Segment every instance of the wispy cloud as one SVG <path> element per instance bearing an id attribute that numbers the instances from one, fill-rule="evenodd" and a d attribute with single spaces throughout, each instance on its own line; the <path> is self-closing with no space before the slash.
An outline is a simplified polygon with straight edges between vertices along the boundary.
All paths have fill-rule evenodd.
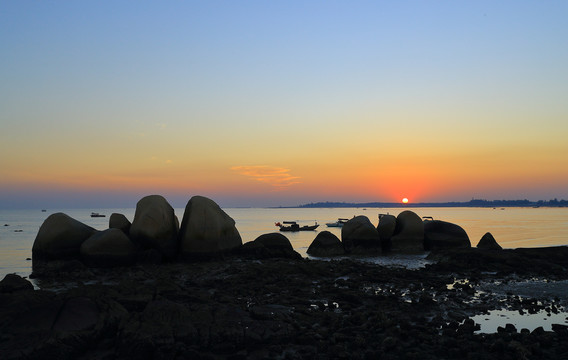
<path id="1" fill-rule="evenodd" d="M 266 183 L 272 186 L 277 190 L 282 190 L 292 185 L 300 183 L 300 177 L 290 175 L 290 170 L 285 168 L 276 167 L 260 165 L 255 166 L 235 166 L 231 167 L 231 170 L 260 182 Z"/>

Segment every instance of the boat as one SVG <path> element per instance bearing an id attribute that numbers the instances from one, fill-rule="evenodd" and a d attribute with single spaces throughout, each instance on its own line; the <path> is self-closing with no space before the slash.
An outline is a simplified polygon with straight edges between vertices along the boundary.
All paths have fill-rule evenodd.
<path id="1" fill-rule="evenodd" d="M 295 221 L 283 221 L 283 223 L 278 222 L 274 225 L 279 227 L 281 232 L 282 231 L 288 231 L 292 232 L 299 231 L 312 231 L 316 229 L 319 225 L 317 222 L 313 225 L 305 225 L 301 226 Z"/>
<path id="2" fill-rule="evenodd" d="M 92 212 L 90 216 L 93 217 L 104 217 L 107 215 L 96 213 L 98 212 Z"/>
<path id="3" fill-rule="evenodd" d="M 343 227 L 343 226 L 348 220 L 349 219 L 342 218 L 338 218 L 338 219 L 336 222 L 326 223 L 326 226 L 329 227 Z"/>

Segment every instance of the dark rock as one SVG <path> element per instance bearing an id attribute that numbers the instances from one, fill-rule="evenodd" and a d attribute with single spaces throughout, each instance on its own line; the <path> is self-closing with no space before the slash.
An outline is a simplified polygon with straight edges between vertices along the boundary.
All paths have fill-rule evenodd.
<path id="1" fill-rule="evenodd" d="M 381 245 L 379 235 L 376 228 L 366 216 L 356 216 L 345 223 L 342 228 L 341 235 L 342 242 L 346 253 L 361 254 L 366 254 L 381 253 Z"/>
<path id="2" fill-rule="evenodd" d="M 166 199 L 159 195 L 152 195 L 142 198 L 137 204 L 134 219 L 130 228 L 130 237 L 135 243 L 139 244 L 145 249 L 151 248 L 159 250 L 167 259 L 172 259 L 176 256 L 178 244 L 177 240 L 178 226 L 178 222 L 173 209 Z"/>
<path id="3" fill-rule="evenodd" d="M 220 208 L 213 200 L 200 196 L 194 196 L 187 203 L 182 221 L 179 235 L 180 251 L 180 257 L 185 258 L 215 255 L 230 251 L 242 245 L 242 240 L 238 231 L 235 226 L 235 221 Z"/>
<path id="4" fill-rule="evenodd" d="M 68 259 L 79 258 L 80 245 L 97 231 L 95 229 L 76 220 L 63 213 L 56 213 L 49 216 L 42 224 L 35 239 L 32 249 L 32 255 L 33 261 L 40 260 Z"/>
<path id="5" fill-rule="evenodd" d="M 104 231 L 97 232 L 81 245 L 80 251 L 83 261 L 90 266 L 119 266 L 132 264 L 136 257 L 136 247 L 123 231 L 115 228 L 111 228 Z"/>
<path id="6" fill-rule="evenodd" d="M 33 286 L 30 282 L 23 278 L 15 274 L 7 274 L 1 282 L 0 280 L 0 293 L 9 293 L 26 290 L 33 290 Z"/>
<path id="7" fill-rule="evenodd" d="M 486 232 L 480 240 L 476 247 L 479 249 L 492 250 L 502 250 L 502 248 L 496 241 L 493 236 L 490 232 Z"/>
<path id="8" fill-rule="evenodd" d="M 387 252 L 391 250 L 392 242 L 391 244 L 391 239 L 394 234 L 396 227 L 396 216 L 388 214 L 383 214 L 379 216 L 379 222 L 377 226 L 377 231 L 379 235 L 380 240 L 383 251 Z"/>
<path id="9" fill-rule="evenodd" d="M 239 248 L 234 251 L 239 255 L 248 258 L 262 259 L 275 258 L 302 259 L 301 255 L 294 250 L 288 238 L 280 233 L 271 233 L 267 234 L 264 234 L 260 236 L 253 241 L 244 244 Z"/>
<path id="10" fill-rule="evenodd" d="M 422 219 L 415 213 L 409 210 L 405 210 L 398 215 L 396 219 L 396 224 L 394 233 L 391 239 L 391 248 L 392 252 L 410 253 L 424 252 L 424 225 Z"/>
<path id="11" fill-rule="evenodd" d="M 313 241 L 308 248 L 307 253 L 312 256 L 321 257 L 326 257 L 344 255 L 345 253 L 343 245 L 338 237 L 332 233 L 328 231 L 321 231 L 316 237 Z"/>
<path id="12" fill-rule="evenodd" d="M 464 229 L 458 225 L 440 220 L 426 220 L 424 223 L 424 245 L 426 250 L 435 250 L 453 248 L 470 248 L 471 244 L 468 236 Z"/>
<path id="13" fill-rule="evenodd" d="M 118 213 L 112 213 L 109 219 L 109 228 L 113 228 L 118 229 L 122 231 L 127 235 L 129 235 L 131 224 L 132 226 L 131 222 L 127 219 L 125 215 Z"/>

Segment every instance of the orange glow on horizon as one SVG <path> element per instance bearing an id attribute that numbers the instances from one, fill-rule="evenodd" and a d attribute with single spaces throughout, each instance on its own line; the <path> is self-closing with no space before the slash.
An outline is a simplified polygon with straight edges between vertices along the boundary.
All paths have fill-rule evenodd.
<path id="1" fill-rule="evenodd" d="M 408 198 L 403 198 L 402 201 L 402 203 L 407 204 L 409 202 Z"/>

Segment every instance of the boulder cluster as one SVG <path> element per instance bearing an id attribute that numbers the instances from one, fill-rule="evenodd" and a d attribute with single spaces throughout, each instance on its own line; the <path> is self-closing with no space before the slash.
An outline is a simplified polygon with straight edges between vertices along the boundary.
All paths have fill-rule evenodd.
<path id="1" fill-rule="evenodd" d="M 135 263 L 158 263 L 187 258 L 210 256 L 224 253 L 242 246 L 242 240 L 233 220 L 212 200 L 201 196 L 194 196 L 188 202 L 180 225 L 172 207 L 165 198 L 159 195 L 151 195 L 143 198 L 137 203 L 134 218 L 132 223 L 122 214 L 115 213 L 110 216 L 108 229 L 99 231 L 63 213 L 56 213 L 49 216 L 40 227 L 32 248 L 34 272 L 44 264 L 58 260 L 77 260 L 87 265 L 107 267 L 128 265 Z"/>
<path id="2" fill-rule="evenodd" d="M 297 259 L 302 257 L 293 248 L 288 238 L 279 233 L 263 234 L 253 241 L 244 244 L 232 218 L 227 214 L 212 200 L 202 196 L 193 196 L 187 204 L 180 224 L 172 206 L 161 195 L 149 195 L 138 201 L 132 223 L 122 214 L 114 213 L 110 216 L 108 229 L 99 231 L 63 213 L 56 213 L 49 216 L 40 227 L 32 248 L 34 274 L 40 276 L 45 265 L 62 260 L 66 261 L 67 267 L 75 262 L 92 267 L 109 267 L 148 263 L 156 264 L 178 260 L 189 260 L 234 255 L 243 258 L 263 259 L 268 258 L 282 258 Z M 329 231 L 319 232 L 307 250 L 308 255 L 319 257 L 337 256 L 350 254 L 363 255 L 374 255 L 384 253 L 418 253 L 427 250 L 437 250 L 472 247 L 467 233 L 458 225 L 438 220 L 423 220 L 412 211 L 403 211 L 397 217 L 388 214 L 379 216 L 379 223 L 375 227 L 366 216 L 356 216 L 345 223 L 341 232 L 341 240 Z M 477 247 L 487 249 L 500 249 L 492 235 L 487 232 Z"/>
<path id="3" fill-rule="evenodd" d="M 351 254 L 364 255 L 385 253 L 417 253 L 428 251 L 463 248 L 471 248 L 471 242 L 465 230 L 456 224 L 439 220 L 428 219 L 423 220 L 414 212 L 407 210 L 402 212 L 397 216 L 386 214 L 379 215 L 379 222 L 376 228 L 366 216 L 356 216 L 345 223 L 342 228 L 341 235 L 341 240 L 333 234 L 327 231 L 320 232 L 310 246 L 307 253 L 313 256 L 324 257 Z M 490 233 L 486 233 L 480 241 L 477 247 L 481 249 L 492 250 L 498 250 L 502 249 Z"/>

